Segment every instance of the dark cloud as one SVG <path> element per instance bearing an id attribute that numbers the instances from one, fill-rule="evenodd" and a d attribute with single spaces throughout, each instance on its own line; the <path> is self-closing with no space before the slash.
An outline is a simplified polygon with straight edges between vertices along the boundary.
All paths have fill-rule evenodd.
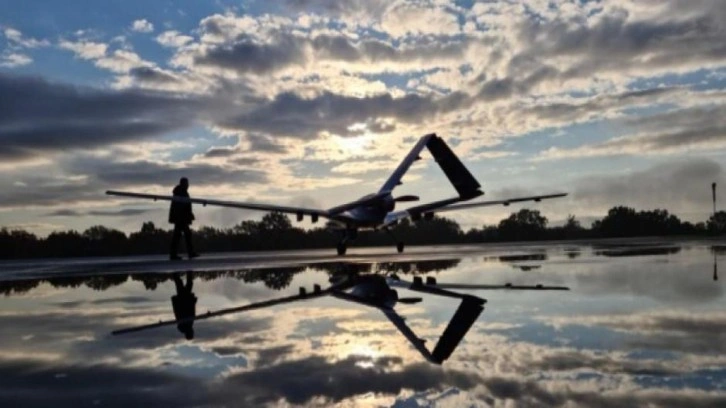
<path id="1" fill-rule="evenodd" d="M 140 82 L 159 84 L 164 84 L 175 83 L 179 81 L 177 77 L 170 73 L 155 67 L 137 67 L 133 68 L 129 71 L 129 75 Z"/>
<path id="2" fill-rule="evenodd" d="M 150 184 L 173 187 L 181 177 L 187 177 L 192 185 L 216 185 L 236 182 L 255 183 L 262 183 L 268 179 L 264 171 L 231 169 L 207 164 L 188 164 L 183 167 L 179 167 L 166 163 L 147 161 L 114 162 L 92 158 L 85 159 L 77 159 L 69 164 L 69 169 L 75 173 L 90 174 L 102 185 L 150 185 Z"/>
<path id="3" fill-rule="evenodd" d="M 419 39 L 415 42 L 394 46 L 380 40 L 371 40 L 355 41 L 343 35 L 335 34 L 322 34 L 312 37 L 305 37 L 287 32 L 278 31 L 272 35 L 272 40 L 266 43 L 247 35 L 242 35 L 229 42 L 211 46 L 193 59 L 196 64 L 232 70 L 242 73 L 269 74 L 294 65 L 304 66 L 311 58 L 317 61 L 326 60 L 345 62 L 355 62 L 372 63 L 385 62 L 408 63 L 443 58 L 451 59 L 462 58 L 471 41 L 467 39 L 457 39 L 449 41 L 425 39 Z M 212 31 L 223 30 L 215 24 L 211 24 L 216 27 Z M 206 22 L 205 29 L 212 23 Z M 313 54 L 309 55 L 306 50 L 311 50 Z"/>
<path id="4" fill-rule="evenodd" d="M 153 210 L 149 209 L 125 208 L 127 209 L 106 211 L 108 210 L 94 210 L 82 212 L 68 209 L 64 209 L 58 210 L 45 214 L 45 216 L 56 217 L 71 217 L 94 216 L 104 216 L 117 217 L 134 216 L 143 214 Z"/>
<path id="5" fill-rule="evenodd" d="M 5 379 L 0 386 L 0 405 L 9 407 L 86 406 L 100 405 L 111 407 L 146 406 L 197 406 L 203 404 L 209 397 L 205 389 L 198 386 L 198 381 L 159 370 L 120 368 L 104 365 L 78 365 L 60 364 L 56 365 L 25 360 L 0 361 L 0 373 Z"/>
<path id="6" fill-rule="evenodd" d="M 392 366 L 400 364 L 400 358 L 385 358 L 373 359 L 361 356 L 351 356 L 336 362 L 329 362 L 321 357 L 311 357 L 300 360 L 284 362 L 276 365 L 260 368 L 254 371 L 230 375 L 223 384 L 212 392 L 224 400 L 238 401 L 242 405 L 257 405 L 274 402 L 282 398 L 293 404 L 302 404 L 319 397 L 326 401 L 336 402 L 357 395 L 371 393 L 397 394 L 406 389 L 418 391 L 453 386 L 463 389 L 471 389 L 479 383 L 480 379 L 476 374 L 444 369 L 428 364 L 416 364 L 404 367 L 400 370 L 391 370 Z M 363 368 L 359 363 L 373 363 L 373 368 Z"/>
<path id="7" fill-rule="evenodd" d="M 202 65 L 215 66 L 243 73 L 267 74 L 294 64 L 299 64 L 305 61 L 304 46 L 306 41 L 300 37 L 285 34 L 277 36 L 275 43 L 266 44 L 260 43 L 251 37 L 244 35 L 238 37 L 233 44 L 225 44 L 208 49 L 202 54 L 195 57 L 195 63 Z"/>
<path id="8" fill-rule="evenodd" d="M 249 151 L 254 152 L 258 152 L 278 154 L 282 154 L 287 153 L 288 149 L 283 145 L 276 142 L 272 138 L 261 135 L 248 135 L 247 138 L 250 144 Z"/>
<path id="9" fill-rule="evenodd" d="M 201 114 L 201 101 L 176 95 L 145 92 L 138 90 L 118 91 L 93 89 L 53 83 L 38 78 L 0 74 L 0 126 L 0 142 L 3 146 L 0 157 L 7 160 L 28 158 L 47 151 L 60 151 L 71 148 L 82 149 L 147 138 L 191 125 Z"/>
<path id="10" fill-rule="evenodd" d="M 599 17 L 593 25 L 589 19 L 545 21 L 537 18 L 525 19 L 519 26 L 519 38 L 530 45 L 527 51 L 522 54 L 526 57 L 543 58 L 566 57 L 575 58 L 576 62 L 561 73 L 564 78 L 588 77 L 598 72 L 682 66 L 689 63 L 722 62 L 726 54 L 723 6 L 719 1 L 699 2 L 699 7 L 688 7 L 688 13 L 673 13 L 637 20 L 623 9 L 615 9 Z"/>
<path id="11" fill-rule="evenodd" d="M 658 102 L 661 98 L 674 95 L 684 90 L 680 88 L 671 88 L 663 87 L 629 91 L 615 94 L 597 96 L 590 98 L 583 102 L 575 103 L 558 103 L 540 104 L 526 110 L 526 113 L 534 115 L 540 119 L 545 120 L 554 121 L 560 123 L 571 123 L 575 121 L 589 120 L 597 115 L 603 115 L 603 113 L 614 110 L 621 110 L 629 107 L 641 105 L 649 105 Z"/>
<path id="12" fill-rule="evenodd" d="M 404 122 L 420 122 L 423 118 L 458 109 L 468 101 L 468 97 L 462 93 L 454 93 L 442 98 L 409 94 L 402 97 L 394 97 L 389 94 L 361 97 L 346 96 L 325 92 L 313 98 L 305 98 L 293 93 L 279 94 L 272 100 L 249 113 L 237 116 L 226 121 L 222 126 L 237 129 L 251 130 L 266 133 L 307 139 L 316 137 L 318 133 L 325 130 L 344 135 L 349 133 L 348 128 L 351 124 L 365 122 L 371 118 L 392 117 Z"/>

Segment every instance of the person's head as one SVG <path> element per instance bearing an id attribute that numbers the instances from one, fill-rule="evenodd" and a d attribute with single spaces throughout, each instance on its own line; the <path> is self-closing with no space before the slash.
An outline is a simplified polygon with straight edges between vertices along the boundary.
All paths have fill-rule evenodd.
<path id="1" fill-rule="evenodd" d="M 179 182 L 179 185 L 186 189 L 189 185 L 188 179 L 186 177 L 182 177 Z"/>

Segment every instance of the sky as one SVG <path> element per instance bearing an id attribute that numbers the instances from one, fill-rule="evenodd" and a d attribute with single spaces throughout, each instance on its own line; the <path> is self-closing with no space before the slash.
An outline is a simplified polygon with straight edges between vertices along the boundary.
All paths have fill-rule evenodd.
<path id="1" fill-rule="evenodd" d="M 433 132 L 444 138 L 482 184 L 486 200 L 534 193 L 569 192 L 567 198 L 536 205 L 553 224 L 573 214 L 586 225 L 620 203 L 640 209 L 666 208 L 687 221 L 705 221 L 711 210 L 711 182 L 726 184 L 723 166 L 726 150 L 726 8 L 721 0 L 493 1 L 288 0 L 276 2 L 236 1 L 77 1 L 70 3 L 34 0 L 20 2 L 0 1 L 0 226 L 26 229 L 41 235 L 57 229 L 84 229 L 96 223 L 135 232 L 146 219 L 165 226 L 167 205 L 105 196 L 108 189 L 168 194 L 181 176 L 190 178 L 192 196 L 328 208 L 375 191 L 420 136 Z M 428 153 L 412 168 L 394 194 L 418 194 L 423 201 L 450 197 L 456 193 Z M 229 209 L 196 208 L 197 224 L 226 227 L 263 214 Z M 447 214 L 466 228 L 497 222 L 516 207 L 499 207 Z"/>

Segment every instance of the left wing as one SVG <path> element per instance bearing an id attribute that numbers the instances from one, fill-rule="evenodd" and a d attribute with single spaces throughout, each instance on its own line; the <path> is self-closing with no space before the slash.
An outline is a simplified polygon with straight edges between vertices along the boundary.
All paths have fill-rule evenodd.
<path id="1" fill-rule="evenodd" d="M 112 335 L 118 335 L 166 326 L 184 323 L 190 323 L 199 320 L 207 319 L 224 315 L 243 312 L 258 309 L 304 300 L 312 299 L 330 295 L 332 291 L 337 290 L 340 286 L 336 285 L 322 291 L 317 285 L 312 293 L 307 293 L 302 287 L 299 294 L 245 305 L 236 307 L 229 308 L 207 313 L 184 319 L 161 321 L 155 323 L 112 331 Z"/>
<path id="2" fill-rule="evenodd" d="M 116 191 L 106 191 L 107 196 L 108 195 L 148 199 L 179 202 L 200 204 L 204 206 L 208 205 L 265 211 L 301 215 L 310 215 L 315 219 L 319 217 L 331 218 L 331 214 L 327 211 L 323 210 L 300 207 L 283 206 L 271 204 L 230 201 L 228 201 L 200 198 L 190 198 L 139 193 Z"/>
<path id="3" fill-rule="evenodd" d="M 568 193 L 556 193 L 552 194 L 522 197 L 498 200 L 473 202 L 471 203 L 458 203 L 465 200 L 458 197 L 437 201 L 408 208 L 404 210 L 389 213 L 386 219 L 386 224 L 391 224 L 406 218 L 410 218 L 417 220 L 424 216 L 429 216 L 439 212 L 451 211 L 477 207 L 500 205 L 507 206 L 512 203 L 532 201 L 537 202 L 543 200 L 563 197 L 568 195 Z"/>

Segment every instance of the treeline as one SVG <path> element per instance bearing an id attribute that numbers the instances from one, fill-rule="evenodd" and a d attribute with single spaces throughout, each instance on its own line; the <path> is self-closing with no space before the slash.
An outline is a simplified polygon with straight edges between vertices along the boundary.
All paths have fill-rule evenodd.
<path id="1" fill-rule="evenodd" d="M 403 241 L 408 245 L 534 240 L 579 239 L 614 237 L 661 236 L 678 235 L 703 236 L 726 234 L 726 211 L 719 211 L 704 222 L 695 223 L 684 222 L 666 210 L 637 211 L 631 208 L 619 206 L 611 209 L 603 219 L 594 222 L 589 228 L 585 227 L 572 215 L 563 226 L 548 227 L 548 219 L 536 210 L 523 209 L 502 220 L 496 225 L 485 226 L 464 232 L 455 221 L 442 217 L 412 222 L 404 220 L 391 229 L 396 239 L 382 232 L 361 232 L 353 245 L 360 246 L 374 246 L 395 245 L 395 240 Z M 172 231 L 159 228 L 152 222 L 145 222 L 139 231 L 129 234 L 102 226 L 94 226 L 82 232 L 72 230 L 55 232 L 42 239 L 24 230 L 0 229 L 0 259 L 44 257 L 111 256 L 168 253 Z M 247 251 L 324 248 L 333 247 L 341 238 L 340 232 L 322 227 L 307 230 L 293 226 L 289 218 L 281 213 L 269 213 L 259 221 L 244 221 L 230 228 L 202 227 L 194 231 L 195 249 L 202 252 Z"/>
<path id="2" fill-rule="evenodd" d="M 330 276 L 373 273 L 422 274 L 435 273 L 455 267 L 459 264 L 459 259 L 368 264 L 324 263 L 295 267 L 234 270 L 206 271 L 193 273 L 194 281 L 211 281 L 219 279 L 235 279 L 247 283 L 254 283 L 261 282 L 268 288 L 276 290 L 284 289 L 290 285 L 295 275 L 310 269 L 326 273 Z M 83 286 L 98 291 L 104 291 L 131 281 L 141 283 L 146 290 L 154 291 L 161 285 L 172 285 L 172 274 L 146 273 L 135 274 L 103 274 L 88 276 L 59 276 L 37 279 L 0 281 L 0 294 L 10 296 L 28 293 L 42 284 L 46 283 L 55 288 L 77 288 Z"/>

